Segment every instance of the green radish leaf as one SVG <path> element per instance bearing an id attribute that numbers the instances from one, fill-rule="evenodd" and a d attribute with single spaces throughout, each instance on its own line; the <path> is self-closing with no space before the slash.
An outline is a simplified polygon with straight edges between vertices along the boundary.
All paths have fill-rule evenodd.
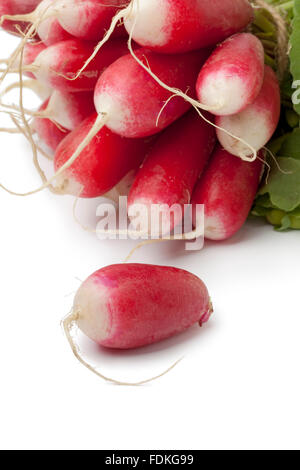
<path id="1" fill-rule="evenodd" d="M 258 193 L 262 195 L 269 194 L 271 203 L 276 207 L 284 211 L 289 212 L 295 210 L 300 204 L 300 161 L 293 158 L 280 157 L 278 161 L 280 169 L 276 167 L 272 171 L 266 184 Z"/>
<path id="2" fill-rule="evenodd" d="M 291 158 L 300 160 L 300 128 L 296 128 L 291 134 L 287 135 L 283 142 L 282 146 L 280 148 L 277 152 L 280 156 L 285 157 L 289 157 Z"/>

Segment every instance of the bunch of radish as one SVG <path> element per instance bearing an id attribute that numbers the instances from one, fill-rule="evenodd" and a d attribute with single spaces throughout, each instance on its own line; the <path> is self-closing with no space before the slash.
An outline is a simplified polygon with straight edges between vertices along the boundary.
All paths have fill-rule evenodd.
<path id="1" fill-rule="evenodd" d="M 22 33 L 20 44 L 8 60 L 0 78 L 1 84 L 9 72 L 21 72 L 50 88 L 50 94 L 37 111 L 24 110 L 20 99 L 20 107 L 13 106 L 14 113 L 19 109 L 23 119 L 31 119 L 30 128 L 53 153 L 54 174 L 32 193 L 54 185 L 56 192 L 86 198 L 100 197 L 112 189 L 131 171 L 136 175 L 130 190 L 128 210 L 135 204 L 144 204 L 150 211 L 152 204 L 161 204 L 167 209 L 173 205 L 205 204 L 205 238 L 215 240 L 226 240 L 239 230 L 247 218 L 258 188 L 264 165 L 264 148 L 276 130 L 280 115 L 280 87 L 275 73 L 264 61 L 264 49 L 260 40 L 249 31 L 253 16 L 253 7 L 248 0 L 46 0 L 6 0 L 0 3 L 1 26 L 14 34 Z M 74 310 L 87 313 L 77 318 L 79 327 L 96 341 L 109 347 L 124 348 L 141 346 L 171 335 L 204 318 L 209 319 L 207 291 L 202 287 L 196 295 L 198 281 L 178 271 L 138 265 L 125 265 L 100 271 L 83 284 L 76 298 Z M 134 308 L 139 314 L 124 312 L 143 282 L 149 280 L 149 289 L 156 289 L 156 277 L 163 281 L 161 289 L 185 290 L 184 299 L 177 305 L 162 307 L 163 317 L 153 312 L 150 296 L 145 305 L 136 304 Z M 111 314 L 105 302 L 115 306 L 114 324 L 108 329 Z M 161 234 L 182 221 L 173 219 L 169 227 L 160 228 Z M 164 293 L 155 293 L 164 303 Z"/>

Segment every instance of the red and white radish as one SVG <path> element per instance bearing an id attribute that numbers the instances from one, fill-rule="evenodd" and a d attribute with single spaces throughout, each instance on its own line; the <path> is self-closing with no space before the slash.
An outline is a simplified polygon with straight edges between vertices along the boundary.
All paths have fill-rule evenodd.
<path id="1" fill-rule="evenodd" d="M 93 90 L 101 73 L 112 63 L 121 56 L 127 53 L 127 46 L 125 40 L 117 39 L 112 40 L 103 47 L 101 51 L 80 76 L 74 80 L 77 72 L 93 51 L 95 44 L 91 42 L 83 41 L 76 39 L 72 39 L 49 46 L 39 54 L 31 65 L 24 67 L 24 71 L 31 71 L 37 79 L 55 89 L 65 92 L 73 92 Z"/>
<path id="2" fill-rule="evenodd" d="M 161 134 L 138 173 L 129 194 L 128 207 L 129 215 L 133 205 L 142 204 L 147 208 L 149 222 L 151 218 L 151 208 L 155 205 L 160 205 L 162 220 L 159 227 L 151 227 L 151 233 L 159 234 L 169 233 L 174 227 L 180 223 L 184 214 L 184 205 L 190 203 L 192 191 L 212 152 L 216 142 L 215 129 L 200 118 L 196 111 L 192 111 L 173 124 Z M 182 210 L 174 213 L 170 219 L 170 208 L 177 204 Z"/>
<path id="3" fill-rule="evenodd" d="M 75 129 L 88 117 L 95 112 L 93 97 L 93 92 L 64 93 L 59 91 L 54 91 L 51 96 L 46 107 L 42 113 L 38 113 L 38 117 L 44 117 L 50 119 L 70 131 Z"/>
<path id="4" fill-rule="evenodd" d="M 22 15 L 27 14 L 33 11 L 42 0 L 1 0 L 0 9 L 0 20 L 3 15 Z M 1 24 L 2 28 L 14 34 L 19 34 L 27 29 L 28 23 L 24 21 L 10 20 L 4 19 Z"/>
<path id="5" fill-rule="evenodd" d="M 63 192 L 67 194 L 71 194 L 85 198 L 91 198 L 100 196 L 111 190 L 130 170 L 138 168 L 144 159 L 152 143 L 152 139 L 128 139 L 120 136 L 112 132 L 107 128 L 103 127 L 83 150 L 75 161 L 63 171 L 57 180 L 63 187 Z M 56 152 L 54 163 L 56 172 L 67 162 L 88 134 L 93 127 L 97 117 L 95 112 L 62 141 Z"/>
<path id="6" fill-rule="evenodd" d="M 247 218 L 256 195 L 262 173 L 263 162 L 258 158 L 253 162 L 246 162 L 230 154 L 219 146 L 215 151 L 193 194 L 192 201 L 194 208 L 198 204 L 204 204 L 205 208 L 205 238 L 212 240 L 224 240 L 229 238 L 235 234 L 242 226 L 245 222 Z M 261 152 L 260 157 L 265 158 Z"/>
<path id="7" fill-rule="evenodd" d="M 46 47 L 43 43 L 39 41 L 34 41 L 36 42 L 27 42 L 24 48 L 23 53 L 23 66 L 28 66 L 33 63 L 40 53 L 46 49 Z M 25 72 L 26 75 L 31 78 L 35 78 L 34 74 L 31 72 Z M 18 58 L 16 61 L 16 69 L 19 67 Z"/>
<path id="8" fill-rule="evenodd" d="M 68 130 L 58 126 L 54 122 L 49 119 L 45 118 L 36 117 L 33 121 L 32 126 L 32 130 L 37 133 L 38 137 L 44 145 L 53 152 L 55 151 L 62 140 L 69 134 Z M 49 100 L 46 100 L 40 108 L 40 113 L 46 110 L 49 104 Z"/>
<path id="9" fill-rule="evenodd" d="M 156 51 L 166 53 L 180 53 L 213 45 L 242 30 L 250 23 L 253 17 L 253 8 L 247 0 L 133 0 L 125 13 L 124 23 L 127 30 L 138 44 Z"/>
<path id="10" fill-rule="evenodd" d="M 105 267 L 94 273 L 82 284 L 75 297 L 73 309 L 79 328 L 92 340 L 105 347 L 119 349 L 130 349 L 148 345 L 162 340 L 184 331 L 194 324 L 207 322 L 212 312 L 211 302 L 205 284 L 196 276 L 184 270 L 175 268 L 141 264 L 119 264 Z"/>
<path id="11" fill-rule="evenodd" d="M 127 5 L 129 1 L 123 0 L 59 0 L 55 8 L 57 12 L 57 18 L 64 29 L 72 35 L 79 38 L 89 40 L 98 40 L 102 38 L 109 27 L 113 18 L 119 10 Z M 117 28 L 116 31 L 123 35 L 123 28 Z"/>
<path id="12" fill-rule="evenodd" d="M 38 33 L 45 37 L 45 32 L 49 31 L 53 26 L 60 35 L 62 27 L 66 32 L 75 37 L 86 40 L 98 40 L 103 37 L 113 18 L 120 9 L 128 4 L 123 0 L 42 0 L 34 11 L 35 5 L 30 11 L 23 12 L 28 14 L 22 15 L 22 12 L 8 13 L 7 19 L 14 21 L 24 21 L 32 23 L 37 29 Z M 58 22 L 61 28 L 57 28 L 57 23 L 48 22 L 49 18 L 54 19 Z M 55 29 L 51 32 L 51 36 L 55 41 Z M 117 29 L 123 36 L 124 28 Z"/>
<path id="13" fill-rule="evenodd" d="M 55 17 L 49 17 L 40 24 L 38 28 L 38 33 L 40 38 L 46 46 L 50 46 L 58 42 L 64 41 L 73 38 L 67 31 L 66 32 Z"/>
<path id="14" fill-rule="evenodd" d="M 132 138 L 152 135 L 165 128 L 186 112 L 191 104 L 179 97 L 175 97 L 166 104 L 172 93 L 159 85 L 136 61 L 129 53 L 120 58 L 107 68 L 98 80 L 95 90 L 95 102 L 96 110 L 106 116 L 106 126 L 118 134 Z M 207 49 L 180 55 L 159 55 L 146 49 L 139 49 L 135 53 L 139 60 L 147 67 L 161 80 L 171 87 L 181 90 L 188 91 L 189 96 L 194 97 L 196 79 L 200 69 L 208 55 Z"/>
<path id="15" fill-rule="evenodd" d="M 196 89 L 198 98 L 200 102 L 210 107 L 212 113 L 221 116 L 236 114 L 254 102 L 261 90 L 264 78 L 264 49 L 260 40 L 250 33 L 240 33 L 231 37 L 218 46 L 209 58 L 202 68 L 197 81 Z"/>
<path id="16" fill-rule="evenodd" d="M 254 102 L 239 113 L 231 116 L 227 116 L 217 117 L 215 122 L 217 126 L 229 132 L 233 135 L 243 140 L 244 142 L 236 139 L 220 129 L 217 130 L 218 139 L 222 146 L 231 154 L 245 158 L 251 157 L 252 152 L 249 147 L 244 143 L 247 143 L 257 150 L 261 149 L 270 140 L 276 129 L 279 122 L 281 104 L 280 89 L 278 80 L 275 73 L 269 66 L 265 66 L 265 73 L 263 86 L 258 96 Z"/>

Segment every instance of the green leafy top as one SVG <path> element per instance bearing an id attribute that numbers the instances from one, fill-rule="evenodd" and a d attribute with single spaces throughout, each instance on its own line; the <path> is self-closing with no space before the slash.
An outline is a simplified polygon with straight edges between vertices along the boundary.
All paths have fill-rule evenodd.
<path id="1" fill-rule="evenodd" d="M 273 155 L 277 156 L 277 162 L 270 158 L 271 171 L 266 176 L 265 181 L 257 196 L 256 202 L 252 213 L 256 216 L 263 216 L 280 230 L 289 228 L 300 229 L 300 126 L 300 52 L 300 0 L 286 1 L 268 0 L 269 3 L 276 7 L 285 16 L 290 32 L 290 67 L 281 86 L 282 96 L 282 118 L 274 139 L 269 143 L 268 147 Z"/>

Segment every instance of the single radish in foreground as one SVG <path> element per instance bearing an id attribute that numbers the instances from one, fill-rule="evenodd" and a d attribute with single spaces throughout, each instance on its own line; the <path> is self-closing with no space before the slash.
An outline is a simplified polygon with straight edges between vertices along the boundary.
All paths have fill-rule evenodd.
<path id="1" fill-rule="evenodd" d="M 237 157 L 230 154 L 219 146 L 215 151 L 193 194 L 192 201 L 192 205 L 204 204 L 205 208 L 205 238 L 212 240 L 224 240 L 229 238 L 235 234 L 242 226 L 245 222 L 248 216 L 256 195 L 262 173 L 264 154 L 260 152 L 260 157 L 253 162 L 246 162 Z"/>
<path id="2" fill-rule="evenodd" d="M 60 143 L 69 133 L 69 131 L 57 125 L 49 119 L 36 117 L 33 121 L 32 126 L 32 130 L 37 133 L 38 136 L 42 143 L 46 145 L 53 153 Z M 40 108 L 41 113 L 46 110 L 50 100 L 46 100 Z"/>
<path id="3" fill-rule="evenodd" d="M 124 23 L 127 30 L 135 41 L 142 46 L 159 52 L 170 53 L 180 53 L 211 46 L 244 29 L 251 21 L 253 17 L 253 9 L 248 0 L 198 0 L 133 0 L 126 11 Z"/>
<path id="4" fill-rule="evenodd" d="M 149 225 L 148 230 L 158 235 L 170 232 L 174 227 L 180 223 L 184 214 L 184 205 L 189 204 L 194 187 L 212 152 L 216 142 L 215 129 L 207 123 L 193 110 L 181 118 L 164 131 L 158 139 L 149 154 L 141 169 L 139 170 L 129 195 L 128 206 L 129 215 L 134 205 L 141 204 L 146 207 L 148 215 L 147 222 L 151 221 L 151 211 L 154 205 L 160 205 L 162 221 L 157 220 L 158 226 Z M 174 211 L 171 215 L 169 210 L 177 204 L 179 211 Z M 136 221 L 133 217 L 132 224 Z"/>
<path id="5" fill-rule="evenodd" d="M 174 97 L 170 102 L 166 104 L 172 93 L 164 88 L 141 67 L 129 53 L 116 61 L 106 69 L 99 79 L 95 89 L 95 105 L 98 112 L 106 116 L 106 126 L 118 134 L 132 138 L 152 135 L 165 128 L 186 112 L 191 105 L 180 97 Z M 178 55 L 160 55 L 145 49 L 138 49 L 134 54 L 160 79 L 171 87 L 186 91 L 191 97 L 195 97 L 195 84 L 199 70 L 208 56 L 209 52 L 205 50 Z"/>
<path id="6" fill-rule="evenodd" d="M 57 179 L 58 183 L 62 183 L 64 193 L 87 198 L 99 197 L 112 189 L 131 170 L 136 169 L 140 166 L 152 144 L 152 139 L 128 139 L 120 136 L 112 132 L 107 128 L 103 127 L 82 151 L 79 156 Z M 56 172 L 66 163 L 93 127 L 97 117 L 95 112 L 62 141 L 56 152 L 54 163 Z"/>
<path id="7" fill-rule="evenodd" d="M 160 341 L 181 332 L 196 323 L 202 324 L 207 322 L 212 312 L 211 304 L 207 288 L 199 278 L 187 271 L 175 268 L 140 264 L 120 264 L 105 267 L 96 272 L 85 281 L 77 292 L 74 302 L 73 311 L 76 315 L 79 328 L 91 339 L 101 345 L 109 348 L 128 349 L 144 346 Z"/>
<path id="8" fill-rule="evenodd" d="M 21 15 L 29 13 L 34 10 L 41 1 L 42 0 L 1 0 L 0 9 L 0 20 L 3 15 Z M 28 23 L 24 21 L 18 21 L 13 19 L 11 20 L 3 20 L 1 27 L 7 31 L 18 35 L 26 30 L 28 26 Z"/>
<path id="9" fill-rule="evenodd" d="M 260 93 L 254 102 L 239 113 L 231 116 L 218 116 L 215 121 L 216 125 L 224 129 L 249 144 L 256 150 L 263 148 L 271 138 L 275 131 L 279 122 L 281 105 L 280 89 L 278 80 L 275 73 L 269 66 L 265 66 L 265 73 L 263 86 Z M 217 133 L 218 139 L 221 144 L 229 153 L 244 158 L 251 157 L 252 152 L 246 144 L 232 137 L 218 128 Z"/>
<path id="10" fill-rule="evenodd" d="M 32 64 L 24 67 L 24 71 L 32 72 L 37 79 L 54 88 L 66 92 L 73 92 L 93 90 L 101 73 L 112 63 L 121 56 L 128 52 L 126 42 L 119 39 L 112 40 L 103 47 L 101 51 L 80 76 L 76 80 L 72 80 L 80 68 L 93 51 L 95 44 L 92 42 L 82 41 L 78 39 L 71 39 L 69 40 L 60 42 L 48 47 L 37 56 Z"/>
<path id="11" fill-rule="evenodd" d="M 149 345 L 168 338 L 182 332 L 197 323 L 201 326 L 208 321 L 213 311 L 212 304 L 205 284 L 196 276 L 184 270 L 171 267 L 166 267 L 142 264 L 119 264 L 105 267 L 92 274 L 80 287 L 75 297 L 72 312 L 62 323 L 69 343 L 76 358 L 87 368 L 101 378 L 112 383 L 120 385 L 141 385 L 152 381 L 161 377 L 171 370 L 179 361 L 160 375 L 134 383 L 124 382 L 110 378 L 102 374 L 83 359 L 72 337 L 72 329 L 76 326 L 93 341 L 106 348 L 126 350 Z"/>
<path id="12" fill-rule="evenodd" d="M 239 33 L 229 38 L 217 47 L 202 68 L 198 78 L 196 87 L 198 99 L 204 104 L 211 107 L 211 113 L 221 116 L 236 114 L 255 101 L 262 88 L 264 77 L 264 49 L 260 40 L 250 33 Z"/>

